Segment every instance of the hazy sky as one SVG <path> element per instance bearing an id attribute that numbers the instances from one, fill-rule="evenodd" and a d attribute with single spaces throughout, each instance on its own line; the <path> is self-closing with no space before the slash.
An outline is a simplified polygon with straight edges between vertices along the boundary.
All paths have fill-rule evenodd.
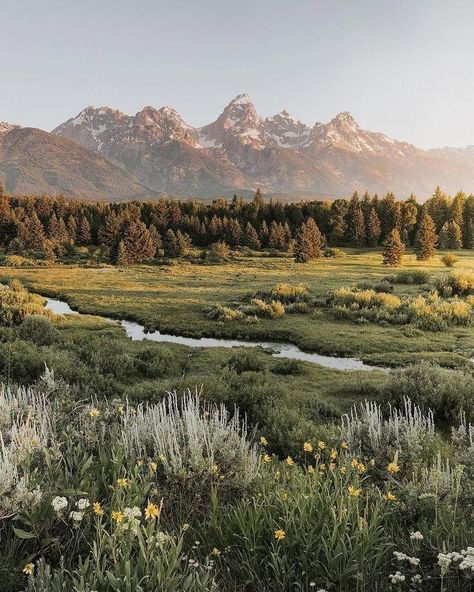
<path id="1" fill-rule="evenodd" d="M 305 122 L 327 121 L 340 111 L 350 110 L 362 127 L 425 147 L 474 144 L 474 0 L 279 0 L 2 0 L 0 7 L 0 120 L 38 127 L 49 130 L 89 105 L 107 105 L 132 114 L 146 105 L 173 105 L 192 126 L 211 122 L 237 93 L 248 92 L 264 117 L 285 109 Z"/>

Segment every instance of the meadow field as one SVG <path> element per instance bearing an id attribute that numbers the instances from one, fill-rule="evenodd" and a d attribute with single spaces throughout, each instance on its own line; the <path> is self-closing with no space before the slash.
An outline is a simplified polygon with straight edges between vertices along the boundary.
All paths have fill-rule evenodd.
<path id="1" fill-rule="evenodd" d="M 401 267 L 382 266 L 380 250 L 346 250 L 345 256 L 297 264 L 287 255 L 233 252 L 225 261 L 209 264 L 194 254 L 183 259 L 128 266 L 90 265 L 79 248 L 75 256 L 44 266 L 0 267 L 0 281 L 11 286 L 0 292 L 1 453 L 0 590 L 38 592 L 144 591 L 243 592 L 433 590 L 455 592 L 472 590 L 474 570 L 474 472 L 473 333 L 471 325 L 472 253 L 460 250 L 454 270 L 444 267 L 440 254 L 422 263 L 408 252 Z M 194 348 L 172 343 L 129 340 L 120 324 L 101 317 L 135 320 L 150 329 L 178 335 L 226 337 L 294 343 L 305 351 L 359 358 L 384 370 L 339 371 L 308 362 L 275 357 L 261 349 Z M 61 298 L 82 314 L 58 316 L 43 308 L 45 296 Z"/>

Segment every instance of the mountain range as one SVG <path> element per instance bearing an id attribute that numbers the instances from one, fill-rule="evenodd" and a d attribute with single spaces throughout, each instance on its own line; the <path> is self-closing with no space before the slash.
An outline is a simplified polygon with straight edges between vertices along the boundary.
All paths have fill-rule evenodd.
<path id="1" fill-rule="evenodd" d="M 194 127 L 185 122 L 173 107 L 145 107 L 133 116 L 108 107 L 88 107 L 50 132 L 0 123 L 0 173 L 7 191 L 14 193 L 62 193 L 75 197 L 113 199 L 153 197 L 160 195 L 207 197 L 252 192 L 259 186 L 264 193 L 300 197 L 344 197 L 356 190 L 384 193 L 389 190 L 401 198 L 415 192 L 422 201 L 438 185 L 451 194 L 462 188 L 468 192 L 474 190 L 474 147 L 422 150 L 408 143 L 392 139 L 381 133 L 362 130 L 349 112 L 338 113 L 330 122 L 308 126 L 284 111 L 266 119 L 260 116 L 248 95 L 242 94 L 231 101 L 215 121 L 202 127 Z"/>

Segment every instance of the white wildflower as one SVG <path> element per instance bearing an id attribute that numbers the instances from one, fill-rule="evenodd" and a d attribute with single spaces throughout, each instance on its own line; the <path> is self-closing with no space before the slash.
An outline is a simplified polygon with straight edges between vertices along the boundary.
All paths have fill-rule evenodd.
<path id="1" fill-rule="evenodd" d="M 414 531 L 416 532 L 410 532 L 410 539 L 413 540 L 423 540 L 424 537 L 423 536 L 419 531 Z"/>
<path id="2" fill-rule="evenodd" d="M 69 515 L 71 519 L 75 522 L 80 522 L 83 518 L 84 515 L 83 512 L 77 511 L 71 511 Z"/>
<path id="3" fill-rule="evenodd" d="M 395 574 L 391 574 L 390 573 L 389 578 L 392 584 L 397 584 L 402 582 L 406 579 L 404 575 L 399 571 L 398 570 Z"/>
<path id="4" fill-rule="evenodd" d="M 54 497 L 51 503 L 52 506 L 55 512 L 60 512 L 67 507 L 68 503 L 67 499 L 64 497 L 63 497 L 58 496 Z"/>
<path id="5" fill-rule="evenodd" d="M 85 498 L 81 498 L 75 504 L 78 509 L 78 510 L 83 511 L 88 508 L 90 504 L 89 501 Z"/>

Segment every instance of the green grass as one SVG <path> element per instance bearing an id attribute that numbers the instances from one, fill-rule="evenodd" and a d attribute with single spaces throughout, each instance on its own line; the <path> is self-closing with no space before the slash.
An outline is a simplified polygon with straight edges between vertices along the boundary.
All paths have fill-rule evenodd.
<path id="1" fill-rule="evenodd" d="M 351 251 L 344 259 L 323 259 L 305 264 L 297 264 L 289 257 L 243 257 L 221 265 L 197 265 L 184 261 L 172 265 L 92 268 L 69 265 L 24 269 L 0 268 L 0 280 L 18 278 L 31 288 L 43 294 L 60 296 L 81 312 L 136 320 L 151 329 L 191 336 L 208 335 L 293 342 L 308 351 L 359 357 L 369 362 L 390 365 L 404 365 L 416 359 L 429 359 L 447 365 L 463 365 L 474 351 L 474 332 L 468 328 L 457 327 L 438 333 L 406 330 L 406 327 L 367 325 L 335 320 L 329 311 L 320 309 L 308 314 L 287 315 L 277 320 L 262 320 L 252 325 L 237 321 L 218 323 L 206 318 L 202 308 L 210 304 L 232 305 L 250 293 L 269 289 L 278 282 L 308 283 L 312 295 L 324 297 L 330 290 L 368 280 L 378 280 L 401 269 L 427 269 L 433 277 L 450 273 L 443 265 L 439 254 L 427 262 L 418 262 L 413 254 L 405 255 L 403 266 L 394 269 L 382 266 L 380 251 Z M 474 267 L 473 251 L 460 251 L 455 271 L 468 271 Z M 420 286 L 397 284 L 394 293 L 398 295 L 413 295 L 420 292 Z"/>

